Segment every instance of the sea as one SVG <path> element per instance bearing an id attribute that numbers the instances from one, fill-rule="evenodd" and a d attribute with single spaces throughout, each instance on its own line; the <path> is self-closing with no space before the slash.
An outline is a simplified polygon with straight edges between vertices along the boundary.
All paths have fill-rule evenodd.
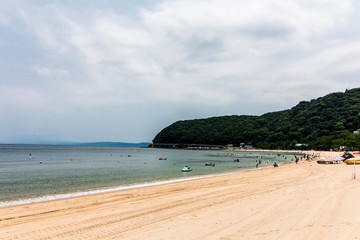
<path id="1" fill-rule="evenodd" d="M 283 153 L 247 151 L 201 150 L 162 149 L 150 148 L 91 146 L 65 146 L 43 145 L 0 145 L 0 207 L 10 206 L 92 194 L 142 187 L 201 178 L 218 175 L 228 174 L 268 167 L 272 167 L 275 162 L 282 164 L 294 161 L 296 155 L 292 153 Z M 189 166 L 193 170 L 190 172 L 182 172 L 181 169 L 185 166 Z M 216 166 L 205 166 L 205 163 L 214 163 Z M 257 168 L 256 163 L 262 161 Z"/>

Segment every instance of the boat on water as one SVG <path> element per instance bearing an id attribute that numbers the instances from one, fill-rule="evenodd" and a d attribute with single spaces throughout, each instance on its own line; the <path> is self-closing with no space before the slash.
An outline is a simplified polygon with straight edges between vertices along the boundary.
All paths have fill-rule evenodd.
<path id="1" fill-rule="evenodd" d="M 210 166 L 215 167 L 215 162 L 207 162 L 206 161 L 205 166 Z"/>
<path id="2" fill-rule="evenodd" d="M 344 163 L 348 164 L 349 165 L 354 164 L 354 160 L 355 162 L 355 164 L 360 164 L 360 157 L 356 157 L 354 158 L 350 158 L 345 160 Z"/>
<path id="3" fill-rule="evenodd" d="M 181 171 L 184 172 L 189 172 L 193 170 L 188 166 L 185 166 L 184 169 L 183 167 Z"/>

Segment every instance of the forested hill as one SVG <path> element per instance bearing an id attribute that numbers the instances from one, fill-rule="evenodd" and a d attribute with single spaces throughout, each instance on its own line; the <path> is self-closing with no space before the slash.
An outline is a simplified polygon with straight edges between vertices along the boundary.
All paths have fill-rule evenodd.
<path id="1" fill-rule="evenodd" d="M 295 149 L 297 143 L 308 144 L 301 147 L 306 148 L 328 150 L 331 148 L 342 146 L 348 146 L 349 148 L 360 149 L 360 135 L 352 133 L 360 128 L 360 87 L 342 92 L 334 93 L 309 101 L 311 102 L 303 101 L 291 109 L 283 111 L 267 113 L 260 116 L 232 116 L 214 117 L 205 119 L 201 119 L 178 121 L 165 128 L 154 138 L 153 143 L 196 144 L 224 145 L 231 144 L 238 147 L 240 143 L 250 144 L 257 148 L 274 149 Z"/>

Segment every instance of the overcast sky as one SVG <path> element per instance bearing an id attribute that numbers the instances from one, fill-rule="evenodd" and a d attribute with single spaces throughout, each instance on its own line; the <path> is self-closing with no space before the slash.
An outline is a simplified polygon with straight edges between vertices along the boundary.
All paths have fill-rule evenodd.
<path id="1" fill-rule="evenodd" d="M 360 86 L 360 2 L 348 0 L 170 0 L 163 1 L 147 0 L 60 0 L 56 1 L 34 0 L 0 0 L 0 143 L 10 143 L 52 141 L 111 141 L 134 142 L 151 141 L 159 131 L 175 121 L 226 115 L 257 115 L 290 108 L 302 101 L 320 97 L 332 92 L 342 91 Z"/>

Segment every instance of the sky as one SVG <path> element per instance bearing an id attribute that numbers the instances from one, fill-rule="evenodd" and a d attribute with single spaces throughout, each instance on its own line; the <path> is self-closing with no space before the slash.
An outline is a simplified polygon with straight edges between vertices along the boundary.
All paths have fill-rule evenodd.
<path id="1" fill-rule="evenodd" d="M 353 0 L 177 0 L 79 0 L 75 1 L 69 0 L 0 0 L 0 143 L 30 143 L 60 141 L 87 142 L 102 141 L 125 142 L 151 142 L 157 133 L 175 121 L 229 115 L 257 115 L 291 108 L 300 102 L 318 98 L 333 92 L 342 92 L 348 89 L 360 87 L 360 2 Z"/>

